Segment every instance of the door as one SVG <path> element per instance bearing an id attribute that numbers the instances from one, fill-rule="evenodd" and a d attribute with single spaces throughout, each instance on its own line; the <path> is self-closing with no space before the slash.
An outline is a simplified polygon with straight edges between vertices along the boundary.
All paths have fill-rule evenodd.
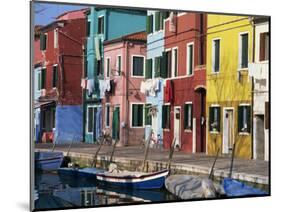
<path id="1" fill-rule="evenodd" d="M 264 160 L 264 153 L 265 149 L 264 142 L 265 141 L 264 136 L 264 115 L 257 115 L 256 118 L 256 128 L 255 132 L 256 144 L 256 151 L 257 159 Z"/>
<path id="2" fill-rule="evenodd" d="M 180 118 L 181 120 L 180 113 L 180 107 L 175 107 L 174 112 L 174 138 L 176 139 L 175 144 L 176 147 L 177 145 L 180 149 L 181 146 L 180 135 Z"/>
<path id="3" fill-rule="evenodd" d="M 234 122 L 233 115 L 233 109 L 224 109 L 224 114 L 223 137 L 223 153 L 227 154 L 230 153 L 231 153 L 233 147 L 234 139 L 234 125 L 233 120 Z"/>
<path id="4" fill-rule="evenodd" d="M 120 114 L 119 107 L 115 107 L 113 114 L 112 125 L 112 138 L 116 140 L 119 140 L 120 138 Z"/>

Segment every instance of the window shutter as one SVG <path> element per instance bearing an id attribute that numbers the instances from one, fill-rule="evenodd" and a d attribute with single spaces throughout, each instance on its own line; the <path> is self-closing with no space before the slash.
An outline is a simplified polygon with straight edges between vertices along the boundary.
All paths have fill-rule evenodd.
<path id="1" fill-rule="evenodd" d="M 184 128 L 187 129 L 188 127 L 188 106 L 186 103 L 184 106 Z"/>
<path id="2" fill-rule="evenodd" d="M 164 19 L 163 18 L 163 12 L 160 12 L 159 14 L 160 18 L 159 16 L 159 23 L 160 21 L 159 25 L 160 25 L 159 29 L 162 30 L 163 28 Z"/>
<path id="3" fill-rule="evenodd" d="M 248 66 L 248 34 L 244 34 L 243 36 L 242 34 L 242 62 L 241 67 L 243 68 L 247 68 Z"/>
<path id="4" fill-rule="evenodd" d="M 251 106 L 248 106 L 246 107 L 247 111 L 247 132 L 249 132 L 250 134 L 251 129 L 250 131 L 251 127 Z"/>
<path id="5" fill-rule="evenodd" d="M 161 61 L 161 57 L 155 57 L 155 63 L 154 68 L 155 72 L 154 70 L 154 75 L 155 77 L 159 77 L 160 75 L 160 71 Z"/>
<path id="6" fill-rule="evenodd" d="M 163 52 L 162 55 L 162 60 L 160 72 L 160 76 L 163 78 L 167 78 L 167 52 Z"/>
<path id="7" fill-rule="evenodd" d="M 220 131 L 220 123 L 221 115 L 221 111 L 220 107 L 216 107 L 218 115 L 218 125 L 217 130 Z"/>
<path id="8" fill-rule="evenodd" d="M 259 57 L 260 62 L 261 61 L 265 60 L 265 33 L 260 33 L 260 50 L 259 55 L 260 53 Z"/>
<path id="9" fill-rule="evenodd" d="M 42 69 L 41 72 L 41 89 L 45 89 L 46 77 L 46 69 Z"/>
<path id="10" fill-rule="evenodd" d="M 47 38 L 46 34 L 41 34 L 40 37 L 40 50 L 45 50 L 46 48 L 46 36 Z"/>
<path id="11" fill-rule="evenodd" d="M 242 132 L 241 131 L 243 127 L 243 106 L 238 106 L 238 132 Z"/>
<path id="12" fill-rule="evenodd" d="M 151 119 L 151 115 L 149 115 L 149 111 L 151 104 L 146 104 L 145 107 L 145 125 L 151 125 L 152 120 Z"/>
<path id="13" fill-rule="evenodd" d="M 191 126 L 190 126 L 192 130 L 193 128 L 193 105 L 190 105 L 191 115 L 191 117 L 189 117 L 191 121 Z"/>
<path id="14" fill-rule="evenodd" d="M 149 15 L 148 17 L 147 15 L 147 20 L 146 24 L 147 28 L 147 32 L 148 34 L 153 32 L 153 15 Z"/>
<path id="15" fill-rule="evenodd" d="M 215 53 L 214 55 L 215 59 L 214 63 L 215 61 L 214 67 L 214 71 L 217 71 L 215 72 L 219 71 L 220 55 L 220 40 L 216 40 L 215 43 Z"/>
<path id="16" fill-rule="evenodd" d="M 213 107 L 209 107 L 209 131 L 213 131 L 212 123 L 214 122 L 214 108 Z"/>
<path id="17" fill-rule="evenodd" d="M 138 125 L 136 126 L 143 126 L 143 113 L 144 113 L 143 109 L 143 105 L 137 105 L 138 111 Z"/>
<path id="18" fill-rule="evenodd" d="M 165 129 L 166 127 L 166 105 L 163 105 L 162 108 L 162 128 Z"/>
<path id="19" fill-rule="evenodd" d="M 160 29 L 160 13 L 161 12 L 157 11 L 155 13 L 155 31 L 159 31 Z"/>
<path id="20" fill-rule="evenodd" d="M 133 112 L 132 110 L 133 114 L 132 112 L 133 116 L 132 118 L 133 126 L 137 126 L 138 124 L 138 114 L 137 105 L 133 105 L 132 108 Z"/>
<path id="21" fill-rule="evenodd" d="M 146 62 L 146 69 L 145 78 L 147 79 L 152 78 L 152 59 L 147 59 Z"/>
<path id="22" fill-rule="evenodd" d="M 57 86 L 58 72 L 58 66 L 53 66 L 52 81 L 52 87 L 56 87 Z"/>

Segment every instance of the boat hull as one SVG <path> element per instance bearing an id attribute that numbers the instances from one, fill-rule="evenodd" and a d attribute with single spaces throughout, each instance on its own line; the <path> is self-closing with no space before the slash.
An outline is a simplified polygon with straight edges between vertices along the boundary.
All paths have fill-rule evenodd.
<path id="1" fill-rule="evenodd" d="M 58 170 L 58 169 L 61 165 L 64 157 L 62 152 L 35 152 L 35 168 L 36 170 L 47 171 L 53 171 Z"/>
<path id="2" fill-rule="evenodd" d="M 81 169 L 75 168 L 59 168 L 58 171 L 59 174 L 67 175 L 69 176 L 78 177 L 91 178 L 96 179 L 96 174 L 99 173 L 103 173 L 104 171 L 103 169 L 93 168 L 85 168 Z"/>
<path id="3" fill-rule="evenodd" d="M 97 174 L 97 180 L 101 183 L 108 186 L 115 186 L 122 187 L 130 189 L 158 189 L 162 188 L 165 182 L 165 179 L 169 172 L 168 170 L 164 170 L 159 172 L 142 175 L 138 177 L 134 176 L 117 176 L 107 175 L 106 173 L 102 174 Z"/>

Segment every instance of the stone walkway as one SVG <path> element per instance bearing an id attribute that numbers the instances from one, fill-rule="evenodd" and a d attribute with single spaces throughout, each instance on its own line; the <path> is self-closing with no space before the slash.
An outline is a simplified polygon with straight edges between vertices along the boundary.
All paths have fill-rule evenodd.
<path id="1" fill-rule="evenodd" d="M 252 160 L 236 159 L 235 157 L 233 168 L 233 173 L 232 177 L 238 179 L 261 184 L 268 184 L 269 164 L 268 162 L 260 160 Z M 195 154 L 180 152 L 175 151 L 173 157 L 172 164 L 172 168 L 176 168 L 184 170 L 188 172 L 193 172 L 199 174 L 208 174 L 213 163 L 215 157 L 197 153 Z M 137 146 L 130 146 L 128 147 L 116 147 L 114 155 L 115 161 L 122 161 L 126 162 L 131 161 L 143 160 L 144 156 L 144 148 Z M 75 155 L 91 157 L 97 150 L 98 146 L 93 144 L 87 144 L 83 143 L 81 144 L 73 144 L 70 151 L 70 156 L 75 156 Z M 216 162 L 214 175 L 220 177 L 227 177 L 229 172 L 230 164 L 230 156 L 219 156 Z M 147 160 L 153 163 L 167 163 L 169 152 L 170 151 L 152 148 L 149 151 Z M 99 157 L 110 156 L 112 150 L 112 146 L 102 146 L 102 147 L 99 153 Z M 38 150 L 52 150 L 52 144 L 36 144 L 35 148 Z M 66 153 L 68 149 L 68 145 L 57 145 L 55 149 Z"/>

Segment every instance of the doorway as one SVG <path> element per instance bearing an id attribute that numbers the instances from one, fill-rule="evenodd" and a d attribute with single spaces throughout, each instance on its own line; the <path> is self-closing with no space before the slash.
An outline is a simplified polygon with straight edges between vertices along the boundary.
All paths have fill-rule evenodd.
<path id="1" fill-rule="evenodd" d="M 223 117 L 223 149 L 222 153 L 227 154 L 231 153 L 233 148 L 234 140 L 234 109 L 232 108 L 224 108 Z"/>
<path id="2" fill-rule="evenodd" d="M 180 123 L 181 118 L 180 111 L 180 107 L 174 107 L 174 138 L 176 139 L 175 142 L 175 147 L 177 147 L 177 145 L 180 149 L 181 147 L 180 132 L 180 126 L 181 128 Z"/>

